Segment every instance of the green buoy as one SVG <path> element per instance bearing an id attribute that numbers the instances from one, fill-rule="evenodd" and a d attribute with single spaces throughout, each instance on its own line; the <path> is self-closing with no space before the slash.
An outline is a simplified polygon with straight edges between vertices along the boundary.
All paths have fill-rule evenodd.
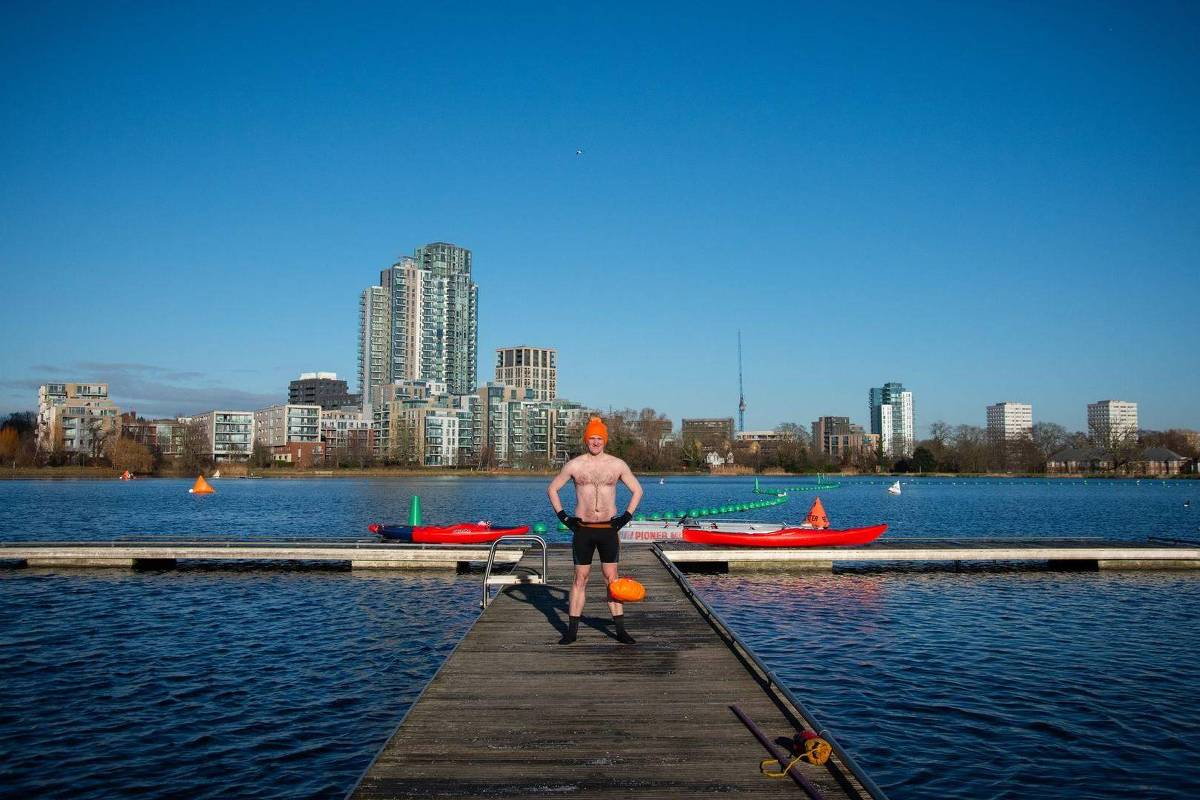
<path id="1" fill-rule="evenodd" d="M 421 525 L 421 503 L 419 495 L 413 495 L 411 501 L 408 522 L 409 526 L 417 526 Z"/>

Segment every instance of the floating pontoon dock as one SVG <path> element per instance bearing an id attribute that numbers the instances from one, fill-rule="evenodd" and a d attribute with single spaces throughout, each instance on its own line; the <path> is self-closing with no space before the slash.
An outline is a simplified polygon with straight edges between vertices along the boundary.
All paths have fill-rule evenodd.
<path id="1" fill-rule="evenodd" d="M 488 560 L 489 545 L 411 545 L 383 544 L 378 542 L 300 541 L 170 541 L 158 540 L 126 541 L 116 540 L 92 542 L 0 542 L 0 560 L 20 561 L 31 567 L 135 567 L 168 568 L 180 561 L 207 562 L 327 562 L 350 565 L 354 569 L 398 569 L 455 568 L 469 563 Z M 496 562 L 511 563 L 521 560 L 522 550 L 505 548 L 497 552 Z"/>
<path id="2" fill-rule="evenodd" d="M 567 592 L 573 571 L 568 548 L 551 548 L 548 583 L 507 587 L 495 598 L 435 676 L 353 790 L 352 798 L 545 797 L 596 798 L 809 797 L 864 798 L 884 796 L 832 740 L 834 755 L 826 765 L 796 764 L 793 776 L 775 779 L 760 773 L 760 762 L 773 757 L 733 709 L 739 706 L 772 742 L 814 728 L 815 721 L 700 600 L 693 598 L 686 581 L 654 547 L 628 547 L 622 554 L 622 571 L 646 585 L 646 601 L 625 606 L 628 625 L 638 644 L 621 646 L 615 639 L 597 565 L 577 642 L 566 646 L 557 644 L 567 619 Z"/>
<path id="3" fill-rule="evenodd" d="M 1040 562 L 1070 567 L 1137 569 L 1200 569 L 1200 544 L 1175 541 L 1117 541 L 1102 539 L 1026 537 L 997 539 L 961 538 L 892 538 L 857 547 L 811 548 L 749 548 L 717 547 L 670 541 L 659 543 L 667 559 L 684 567 L 697 564 L 725 566 L 732 570 L 831 569 L 834 564 L 869 563 L 884 569 L 890 564 L 921 562 L 951 564 L 998 562 Z M 60 542 L 0 542 L 0 561 L 15 561 L 38 567 L 169 567 L 177 561 L 305 561 L 346 563 L 357 569 L 453 568 L 488 559 L 487 545 L 419 545 L 342 540 L 294 541 L 267 540 L 171 541 L 145 539 L 136 541 Z M 507 564 L 520 559 L 520 549 L 500 549 L 496 561 Z M 634 552 L 642 546 L 625 543 L 624 552 Z"/>
<path id="4" fill-rule="evenodd" d="M 853 547 L 807 548 L 752 548 L 717 547 L 677 542 L 662 543 L 669 559 L 679 565 L 702 564 L 724 566 L 730 570 L 831 569 L 834 564 L 868 563 L 878 568 L 919 562 L 954 565 L 999 562 L 1034 562 L 1056 567 L 1106 569 L 1200 569 L 1200 543 L 1185 543 L 1169 540 L 1117 541 L 1098 538 L 1065 538 L 1031 537 L 992 539 L 960 538 L 896 538 Z"/>

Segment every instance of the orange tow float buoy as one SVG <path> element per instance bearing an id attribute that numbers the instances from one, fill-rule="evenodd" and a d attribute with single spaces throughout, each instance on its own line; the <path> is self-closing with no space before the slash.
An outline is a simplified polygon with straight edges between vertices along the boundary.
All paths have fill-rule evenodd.
<path id="1" fill-rule="evenodd" d="M 198 494 L 211 494 L 216 492 L 204 478 L 203 475 L 197 476 L 197 478 L 193 486 L 189 491 L 189 493 Z"/>
<path id="2" fill-rule="evenodd" d="M 643 600 L 646 594 L 645 587 L 636 580 L 629 578 L 618 578 L 608 585 L 610 598 L 614 601 L 623 603 L 630 602 L 637 602 Z"/>
<path id="3" fill-rule="evenodd" d="M 815 497 L 805 520 L 806 524 L 814 528 L 821 529 L 826 529 L 830 527 L 830 523 L 819 497 Z"/>

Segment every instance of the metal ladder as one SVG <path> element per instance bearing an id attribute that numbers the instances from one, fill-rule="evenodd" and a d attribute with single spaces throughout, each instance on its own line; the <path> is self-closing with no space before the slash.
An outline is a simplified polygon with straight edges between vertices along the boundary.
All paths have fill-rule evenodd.
<path id="1" fill-rule="evenodd" d="M 543 584 L 547 582 L 548 568 L 548 550 L 546 542 L 542 537 L 534 535 L 506 535 L 498 538 L 491 545 L 483 580 L 480 607 L 486 609 L 490 602 L 489 593 L 489 586 L 497 585 L 528 584 Z M 540 573 L 532 570 L 528 572 L 492 576 L 492 571 L 498 546 L 503 543 L 511 543 L 516 541 L 524 541 L 538 544 L 541 548 L 542 554 L 542 568 Z"/>

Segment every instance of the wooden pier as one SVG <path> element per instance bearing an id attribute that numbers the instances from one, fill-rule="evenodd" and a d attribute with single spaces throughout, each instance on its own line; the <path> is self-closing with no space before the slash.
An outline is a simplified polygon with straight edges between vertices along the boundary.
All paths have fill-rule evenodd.
<path id="1" fill-rule="evenodd" d="M 354 569 L 399 569 L 460 568 L 470 563 L 488 560 L 489 545 L 435 545 L 387 544 L 376 541 L 181 541 L 159 540 L 127 541 L 116 540 L 95 542 L 0 542 L 0 560 L 17 561 L 31 567 L 134 567 L 169 568 L 181 561 L 200 562 L 324 562 L 334 564 L 347 564 Z M 520 560 L 523 551 L 519 548 L 505 547 L 496 553 L 497 563 L 510 564 Z"/>
<path id="2" fill-rule="evenodd" d="M 630 647 L 616 643 L 597 567 L 578 642 L 565 647 L 557 644 L 567 618 L 567 591 L 573 571 L 567 546 L 551 546 L 548 583 L 513 583 L 499 593 L 433 679 L 352 791 L 353 798 L 609 796 L 636 798 L 724 796 L 882 798 L 882 793 L 837 743 L 703 601 L 693 595 L 679 567 L 714 565 L 732 570 L 832 569 L 835 564 L 867 563 L 883 570 L 891 565 L 1031 562 L 1074 569 L 1200 568 L 1200 544 L 1184 541 L 1127 541 L 1040 538 L 936 539 L 896 538 L 859 547 L 790 549 L 716 548 L 671 541 L 652 546 L 625 545 L 621 570 L 647 585 L 647 601 L 626 606 L 628 628 L 639 641 Z M 155 540 L 88 542 L 0 542 L 0 561 L 38 567 L 170 567 L 180 562 L 238 563 L 323 562 L 361 569 L 462 568 L 488 559 L 488 546 L 414 545 L 355 540 Z M 790 780 L 761 775 L 760 761 L 782 755 L 769 752 L 732 709 L 742 708 L 773 741 L 791 738 L 797 731 L 815 731 L 834 744 L 834 756 L 826 765 L 796 764 Z M 498 549 L 496 562 L 513 564 L 529 551 L 512 544 Z"/>
<path id="3" fill-rule="evenodd" d="M 720 564 L 729 570 L 832 569 L 835 563 L 868 563 L 877 568 L 900 564 L 926 563 L 955 565 L 1000 562 L 1023 562 L 1078 569 L 1200 569 L 1200 544 L 1186 544 L 1169 541 L 1120 541 L 1093 539 L 1037 537 L 987 539 L 965 538 L 897 538 L 854 547 L 806 548 L 747 548 L 717 547 L 678 542 L 662 543 L 668 557 L 676 564 Z"/>
<path id="4" fill-rule="evenodd" d="M 615 639 L 597 564 L 577 643 L 565 646 L 556 644 L 567 622 L 567 592 L 573 572 L 568 548 L 551 547 L 549 583 L 507 587 L 495 598 L 424 691 L 353 790 L 353 798 L 532 797 L 562 796 L 578 798 L 806 797 L 795 779 L 771 779 L 760 773 L 760 761 L 772 757 L 731 709 L 738 705 L 774 740 L 807 728 L 807 715 L 718 621 L 711 621 L 703 604 L 692 599 L 685 580 L 649 547 L 623 547 L 622 573 L 638 579 L 648 588 L 645 602 L 626 605 L 627 626 L 638 644 L 621 646 Z M 820 798 L 883 797 L 857 768 L 836 754 L 827 765 L 797 765 Z"/>
<path id="5" fill-rule="evenodd" d="M 860 547 L 810 548 L 747 548 L 717 547 L 669 541 L 659 543 L 667 558 L 682 566 L 700 564 L 724 566 L 731 570 L 832 569 L 834 564 L 869 563 L 878 568 L 920 562 L 956 565 L 969 563 L 1024 562 L 1076 568 L 1121 569 L 1200 569 L 1200 544 L 1191 543 L 1092 539 L 1018 538 L 987 539 L 965 538 L 899 538 L 882 540 Z M 344 563 L 355 569 L 459 568 L 488 558 L 488 545 L 416 545 L 353 540 L 293 541 L 271 540 L 221 540 L 195 541 L 148 539 L 87 542 L 0 542 L 0 561 L 12 561 L 39 567 L 169 567 L 180 561 L 234 562 L 276 562 L 303 561 Z M 506 546 L 497 553 L 498 563 L 511 563 L 520 559 L 522 550 Z M 646 545 L 626 543 L 622 552 L 629 553 L 643 549 Z"/>

